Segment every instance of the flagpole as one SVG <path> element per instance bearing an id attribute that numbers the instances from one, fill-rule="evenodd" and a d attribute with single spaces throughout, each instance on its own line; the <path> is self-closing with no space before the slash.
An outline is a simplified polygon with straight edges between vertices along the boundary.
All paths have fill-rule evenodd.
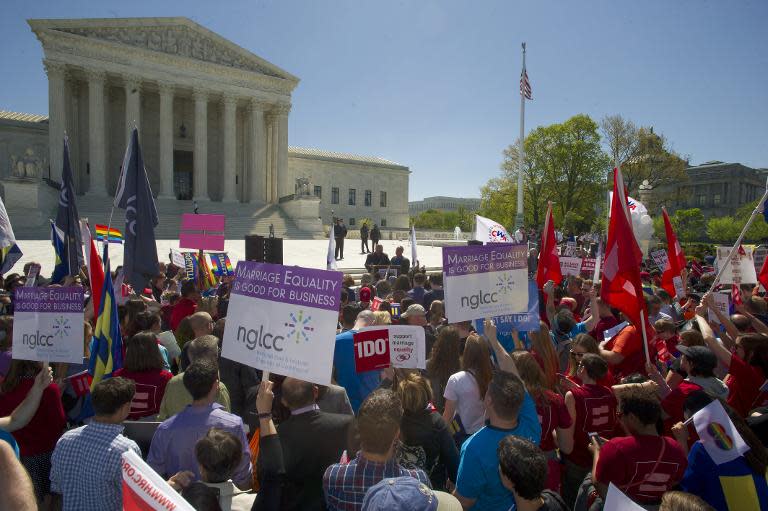
<path id="1" fill-rule="evenodd" d="M 766 206 L 765 203 L 768 196 L 768 178 L 766 181 L 766 189 L 762 197 L 758 202 L 750 217 L 745 225 L 731 250 L 725 263 L 719 270 L 708 292 L 712 292 L 719 283 L 720 280 L 725 271 L 729 266 L 733 257 L 740 246 L 748 230 L 759 212 L 760 214 Z"/>
<path id="2" fill-rule="evenodd" d="M 640 312 L 641 328 L 642 335 L 643 339 L 644 352 L 647 364 L 651 363 L 648 343 L 646 327 L 645 311 L 641 308 Z"/>
<path id="3" fill-rule="evenodd" d="M 515 220 L 516 228 L 522 227 L 524 222 L 523 190 L 524 184 L 523 174 L 524 164 L 524 138 L 525 130 L 524 126 L 525 106 L 525 93 L 521 89 L 520 94 L 521 105 L 520 108 L 520 122 L 519 145 L 518 177 L 517 190 L 517 212 Z M 526 42 L 522 42 L 522 51 L 523 73 L 525 73 Z"/>

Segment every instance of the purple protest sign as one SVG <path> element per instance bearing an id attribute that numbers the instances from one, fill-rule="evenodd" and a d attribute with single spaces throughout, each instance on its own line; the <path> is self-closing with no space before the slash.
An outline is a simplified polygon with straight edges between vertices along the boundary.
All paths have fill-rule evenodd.
<path id="1" fill-rule="evenodd" d="M 527 312 L 528 298 L 527 247 L 523 245 L 509 244 L 490 244 L 483 246 L 443 247 L 443 266 L 446 316 L 450 322 L 457 322 Z"/>
<path id="2" fill-rule="evenodd" d="M 83 287 L 23 287 L 15 289 L 14 310 L 14 341 L 12 345 L 12 355 L 14 359 L 59 362 L 82 363 L 83 359 L 84 299 Z"/>
<path id="3" fill-rule="evenodd" d="M 272 301 L 312 307 L 328 310 L 338 311 L 342 278 L 342 272 L 312 269 L 295 266 L 288 266 L 247 261 L 239 261 L 235 271 L 235 280 L 232 287 L 232 294 L 237 294 Z"/>
<path id="4" fill-rule="evenodd" d="M 454 247 L 443 247 L 443 273 L 447 276 L 456 276 L 527 268 L 527 246 L 512 244 L 491 244 L 483 246 L 477 245 Z"/>
<path id="5" fill-rule="evenodd" d="M 240 261 L 237 265 L 228 308 L 227 322 L 222 343 L 222 356 L 251 365 L 256 368 L 321 384 L 330 383 L 343 273 L 339 272 L 246 261 Z"/>

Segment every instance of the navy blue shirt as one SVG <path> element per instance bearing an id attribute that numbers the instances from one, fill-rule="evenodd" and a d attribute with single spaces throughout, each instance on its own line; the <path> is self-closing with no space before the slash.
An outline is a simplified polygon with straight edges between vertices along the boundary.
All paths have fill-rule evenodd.
<path id="1" fill-rule="evenodd" d="M 336 336 L 334 355 L 334 365 L 336 372 L 336 380 L 339 385 L 345 388 L 355 415 L 363 400 L 380 385 L 380 371 L 371 371 L 360 373 L 355 373 L 353 334 L 357 331 L 349 330 Z"/>

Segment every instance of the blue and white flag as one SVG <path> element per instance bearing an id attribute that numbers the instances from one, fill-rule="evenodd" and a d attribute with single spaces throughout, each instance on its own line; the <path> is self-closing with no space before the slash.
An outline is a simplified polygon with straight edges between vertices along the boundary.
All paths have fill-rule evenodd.
<path id="1" fill-rule="evenodd" d="M 62 181 L 60 186 L 59 201 L 55 224 L 58 229 L 63 235 L 63 245 L 61 254 L 57 254 L 66 264 L 66 275 L 78 275 L 84 262 L 78 212 L 76 204 L 73 177 L 70 162 L 68 138 L 64 137 L 63 146 L 63 158 Z"/>

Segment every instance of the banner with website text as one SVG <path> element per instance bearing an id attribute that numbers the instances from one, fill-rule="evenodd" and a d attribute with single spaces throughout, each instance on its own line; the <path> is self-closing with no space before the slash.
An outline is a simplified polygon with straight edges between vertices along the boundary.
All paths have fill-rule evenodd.
<path id="1" fill-rule="evenodd" d="M 509 314 L 528 312 L 528 290 L 527 245 L 490 244 L 483 246 L 442 247 L 446 318 L 452 323 Z"/>
<path id="2" fill-rule="evenodd" d="M 134 452 L 129 450 L 122 454 L 122 464 L 121 469 L 123 477 L 122 487 L 123 491 L 123 511 L 194 511 L 194 507 L 190 504 L 178 493 L 138 455 Z"/>
<path id="3" fill-rule="evenodd" d="M 222 356 L 267 371 L 325 385 L 330 383 L 342 279 L 342 272 L 246 261 L 240 261 L 235 270 L 235 279 L 232 286 L 225 330 L 222 342 Z"/>
<path id="4" fill-rule="evenodd" d="M 83 318 L 84 292 L 82 287 L 20 287 L 15 290 L 12 354 L 13 359 L 57 362 L 82 363 L 84 351 L 83 338 L 84 322 Z"/>

